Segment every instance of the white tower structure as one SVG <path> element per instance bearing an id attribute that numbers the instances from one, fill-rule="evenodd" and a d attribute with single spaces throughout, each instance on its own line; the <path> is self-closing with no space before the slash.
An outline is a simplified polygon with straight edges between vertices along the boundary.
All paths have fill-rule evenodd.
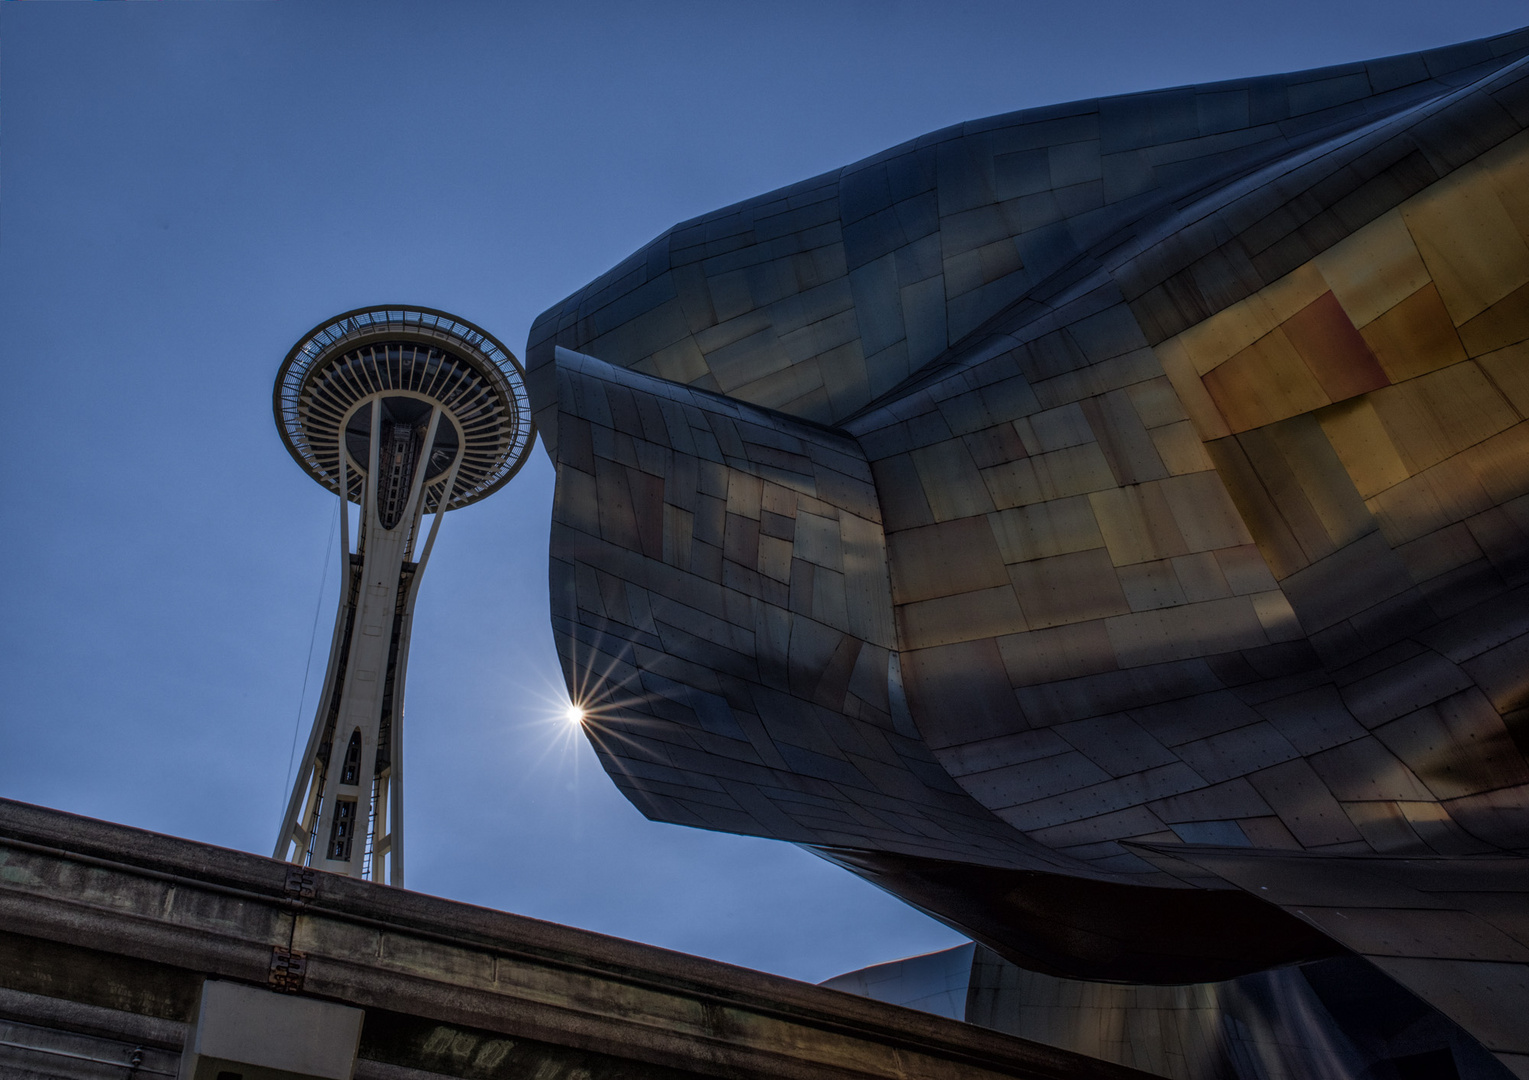
<path id="1" fill-rule="evenodd" d="M 319 706 L 278 835 L 274 856 L 318 869 L 403 884 L 403 701 L 411 623 L 419 584 L 445 511 L 482 499 L 507 483 L 524 462 L 535 439 L 521 364 L 492 336 L 455 316 L 422 308 L 380 307 L 347 312 L 310 331 L 287 355 L 276 380 L 273 403 L 277 427 L 290 454 L 312 477 L 342 498 L 340 521 L 341 594 Z M 350 503 L 359 506 L 352 546 Z"/>

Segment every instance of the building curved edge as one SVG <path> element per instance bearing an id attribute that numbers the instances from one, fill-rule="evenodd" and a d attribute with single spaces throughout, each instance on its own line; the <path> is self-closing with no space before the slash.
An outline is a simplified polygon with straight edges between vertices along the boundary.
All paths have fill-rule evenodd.
<path id="1" fill-rule="evenodd" d="M 538 427 L 552 446 L 550 364 L 556 345 L 818 421 L 838 422 L 960 342 L 989 318 L 1118 231 L 1320 141 L 1427 102 L 1501 68 L 1529 51 L 1529 29 L 1445 48 L 1307 71 L 1050 105 L 953 125 L 834 171 L 682 222 L 536 319 L 525 352 Z"/>

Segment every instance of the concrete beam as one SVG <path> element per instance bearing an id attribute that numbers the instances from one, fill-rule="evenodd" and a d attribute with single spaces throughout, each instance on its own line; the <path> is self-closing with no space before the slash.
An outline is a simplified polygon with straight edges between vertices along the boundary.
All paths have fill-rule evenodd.
<path id="1" fill-rule="evenodd" d="M 186 1028 L 207 979 L 277 988 L 364 1011 L 356 1076 L 562 1076 L 577 1070 L 594 1079 L 653 1080 L 675 1073 L 735 1080 L 996 1080 L 1002 1077 L 1120 1080 L 1145 1074 L 958 1022 L 703 959 L 565 927 L 0 799 L 0 1008 L 53 1014 L 53 1026 L 68 1027 L 66 1002 L 87 1010 L 97 1027 L 158 1031 L 161 1044 Z"/>

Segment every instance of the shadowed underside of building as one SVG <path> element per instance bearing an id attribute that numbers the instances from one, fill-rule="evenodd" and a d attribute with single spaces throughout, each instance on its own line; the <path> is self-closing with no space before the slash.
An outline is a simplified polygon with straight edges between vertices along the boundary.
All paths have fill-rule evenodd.
<path id="1" fill-rule="evenodd" d="M 1234 979 L 1283 965 L 1357 953 L 1529 1077 L 1529 495 L 1529 31 L 1370 63 L 1025 110 L 941 130 L 852 165 L 679 225 L 538 319 L 527 346 L 531 403 L 559 476 L 551 542 L 552 619 L 568 682 L 609 775 L 650 818 L 803 843 L 961 929 L 1023 970 L 1053 978 L 1171 985 Z"/>
<path id="2" fill-rule="evenodd" d="M 822 985 L 1000 1030 L 1178 1080 L 1253 1078 L 1260 1080 L 1499 1080 L 1510 1075 L 1476 1040 L 1359 957 L 1349 956 L 1272 969 L 1220 982 L 1163 986 L 1064 979 L 1021 969 L 981 946 L 970 943 L 948 950 L 878 965 L 828 980 Z"/>

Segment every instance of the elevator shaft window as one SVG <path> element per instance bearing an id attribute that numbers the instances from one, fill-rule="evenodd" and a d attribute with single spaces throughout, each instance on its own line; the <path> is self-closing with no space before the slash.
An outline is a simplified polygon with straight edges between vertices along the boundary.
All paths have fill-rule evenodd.
<path id="1" fill-rule="evenodd" d="M 341 799 L 336 802 L 335 812 L 332 823 L 331 834 L 328 850 L 328 857 L 332 860 L 348 862 L 350 858 L 356 825 L 356 799 Z"/>
<path id="2" fill-rule="evenodd" d="M 349 742 L 343 763 L 340 779 L 340 783 L 353 786 L 359 782 L 362 743 L 360 730 L 358 729 L 353 732 Z"/>

